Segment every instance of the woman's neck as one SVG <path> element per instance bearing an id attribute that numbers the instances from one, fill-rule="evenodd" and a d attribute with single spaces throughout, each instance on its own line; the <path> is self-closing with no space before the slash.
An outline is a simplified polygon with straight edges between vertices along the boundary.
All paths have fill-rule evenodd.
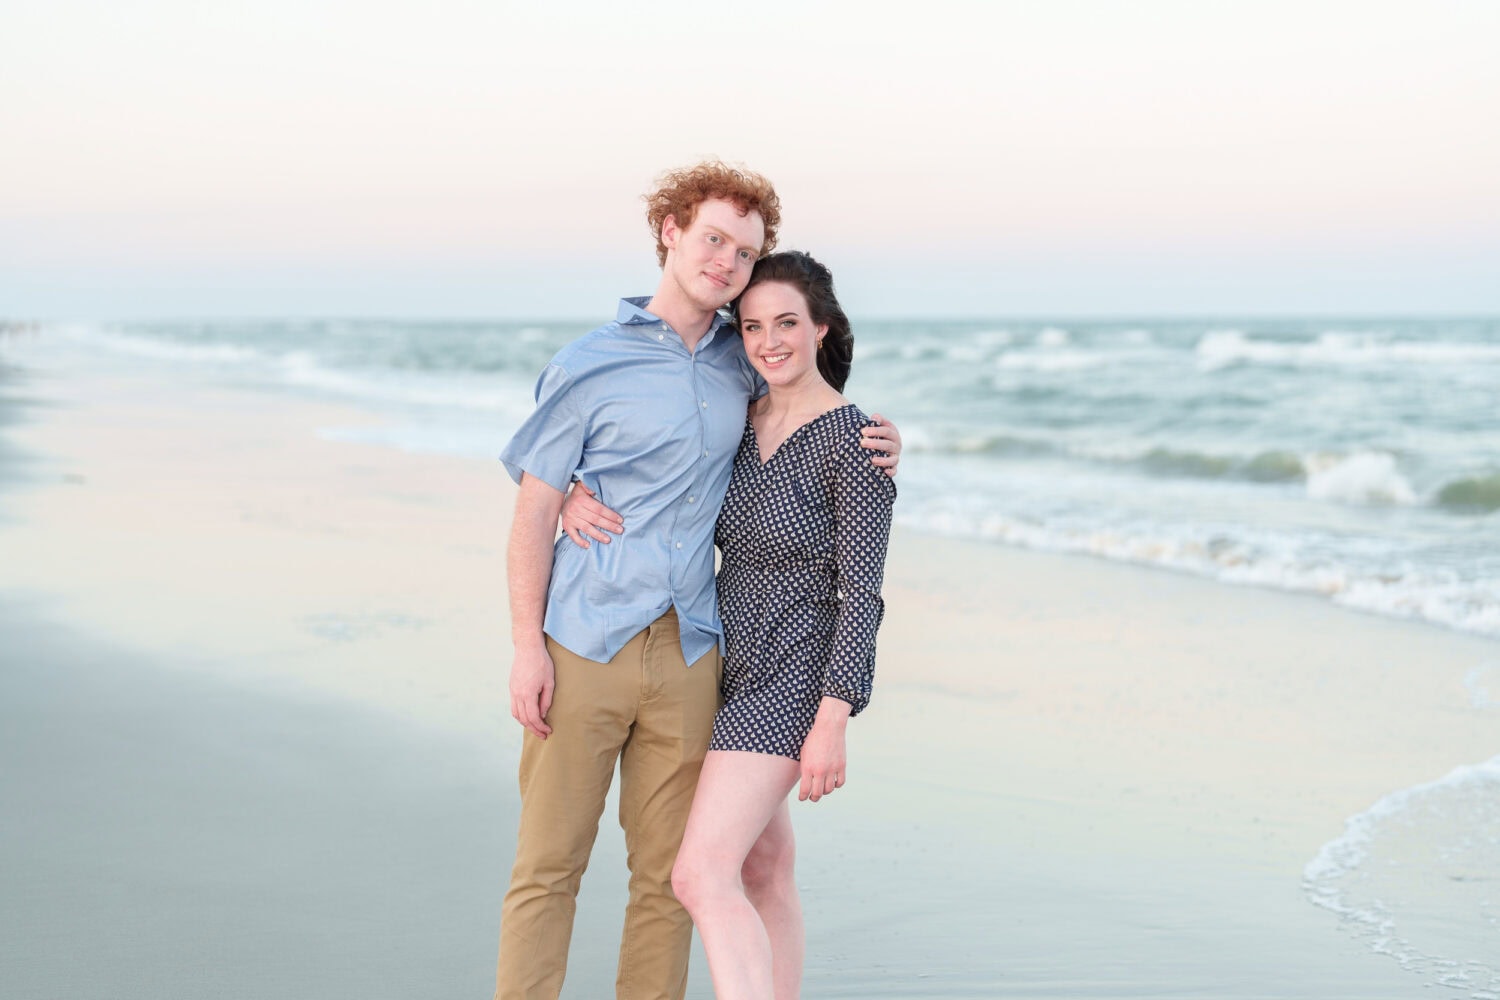
<path id="1" fill-rule="evenodd" d="M 802 422 L 846 402 L 843 396 L 819 377 L 813 378 L 797 385 L 770 386 L 768 394 L 759 401 L 760 413 L 765 418 L 779 422 L 791 419 L 802 418 L 797 422 Z"/>

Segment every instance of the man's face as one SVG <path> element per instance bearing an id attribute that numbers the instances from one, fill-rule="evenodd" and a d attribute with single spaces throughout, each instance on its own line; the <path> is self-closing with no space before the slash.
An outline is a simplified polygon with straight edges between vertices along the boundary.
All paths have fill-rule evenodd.
<path id="1" fill-rule="evenodd" d="M 764 241 L 764 223 L 757 211 L 742 215 L 732 202 L 712 198 L 700 204 L 691 225 L 683 229 L 671 215 L 664 222 L 661 235 L 668 250 L 666 268 L 684 294 L 694 305 L 707 310 L 719 309 L 736 297 L 746 286 Z"/>

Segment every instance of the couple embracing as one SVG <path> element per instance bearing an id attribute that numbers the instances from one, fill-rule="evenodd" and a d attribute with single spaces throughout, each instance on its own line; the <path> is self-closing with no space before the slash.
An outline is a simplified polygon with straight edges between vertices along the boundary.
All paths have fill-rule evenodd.
<path id="1" fill-rule="evenodd" d="M 515 865 L 503 906 L 496 1000 L 558 997 L 563 982 L 577 894 L 616 764 L 631 881 L 616 982 L 618 1000 L 680 1000 L 685 994 L 692 925 L 698 925 L 719 1000 L 785 1000 L 799 996 L 805 938 L 794 876 L 789 791 L 814 802 L 845 782 L 845 723 L 870 697 L 899 435 L 893 425 L 869 418 L 841 395 L 852 357 L 853 336 L 826 268 L 803 252 L 773 253 L 781 212 L 775 189 L 757 174 L 710 162 L 667 174 L 646 201 L 662 274 L 655 296 L 621 300 L 616 319 L 564 347 L 539 376 L 535 410 L 501 455 L 520 487 L 507 556 L 515 656 L 510 677 L 511 713 L 525 728 L 519 775 L 522 806 Z M 723 560 L 715 587 L 714 546 Z"/>

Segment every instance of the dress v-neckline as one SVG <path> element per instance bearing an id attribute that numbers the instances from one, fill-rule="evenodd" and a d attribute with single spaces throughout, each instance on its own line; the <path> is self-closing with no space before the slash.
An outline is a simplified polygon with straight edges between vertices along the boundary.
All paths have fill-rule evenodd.
<path id="1" fill-rule="evenodd" d="M 748 413 L 746 421 L 751 435 L 751 444 L 753 448 L 758 470 L 765 470 L 797 435 L 809 427 L 831 414 L 855 405 L 851 403 L 844 403 L 823 412 L 795 428 L 779 443 L 770 456 L 762 459 L 759 436 L 755 429 L 753 420 Z"/>

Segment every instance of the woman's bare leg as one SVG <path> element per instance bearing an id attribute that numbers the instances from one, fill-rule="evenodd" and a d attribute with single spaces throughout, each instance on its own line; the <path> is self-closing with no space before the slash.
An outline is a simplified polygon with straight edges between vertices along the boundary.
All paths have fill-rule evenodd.
<path id="1" fill-rule="evenodd" d="M 746 895 L 760 916 L 769 937 L 773 959 L 774 1000 L 799 1000 L 804 963 L 805 935 L 800 902 L 795 880 L 795 842 L 788 801 L 783 798 L 765 829 L 752 848 L 742 868 L 742 878 Z"/>
<path id="2" fill-rule="evenodd" d="M 686 829 L 673 872 L 673 892 L 692 916 L 702 938 L 717 1000 L 771 1000 L 775 996 L 772 941 L 759 912 L 747 896 L 741 874 L 750 853 L 801 774 L 797 763 L 789 758 L 739 751 L 709 751 L 703 766 Z"/>

